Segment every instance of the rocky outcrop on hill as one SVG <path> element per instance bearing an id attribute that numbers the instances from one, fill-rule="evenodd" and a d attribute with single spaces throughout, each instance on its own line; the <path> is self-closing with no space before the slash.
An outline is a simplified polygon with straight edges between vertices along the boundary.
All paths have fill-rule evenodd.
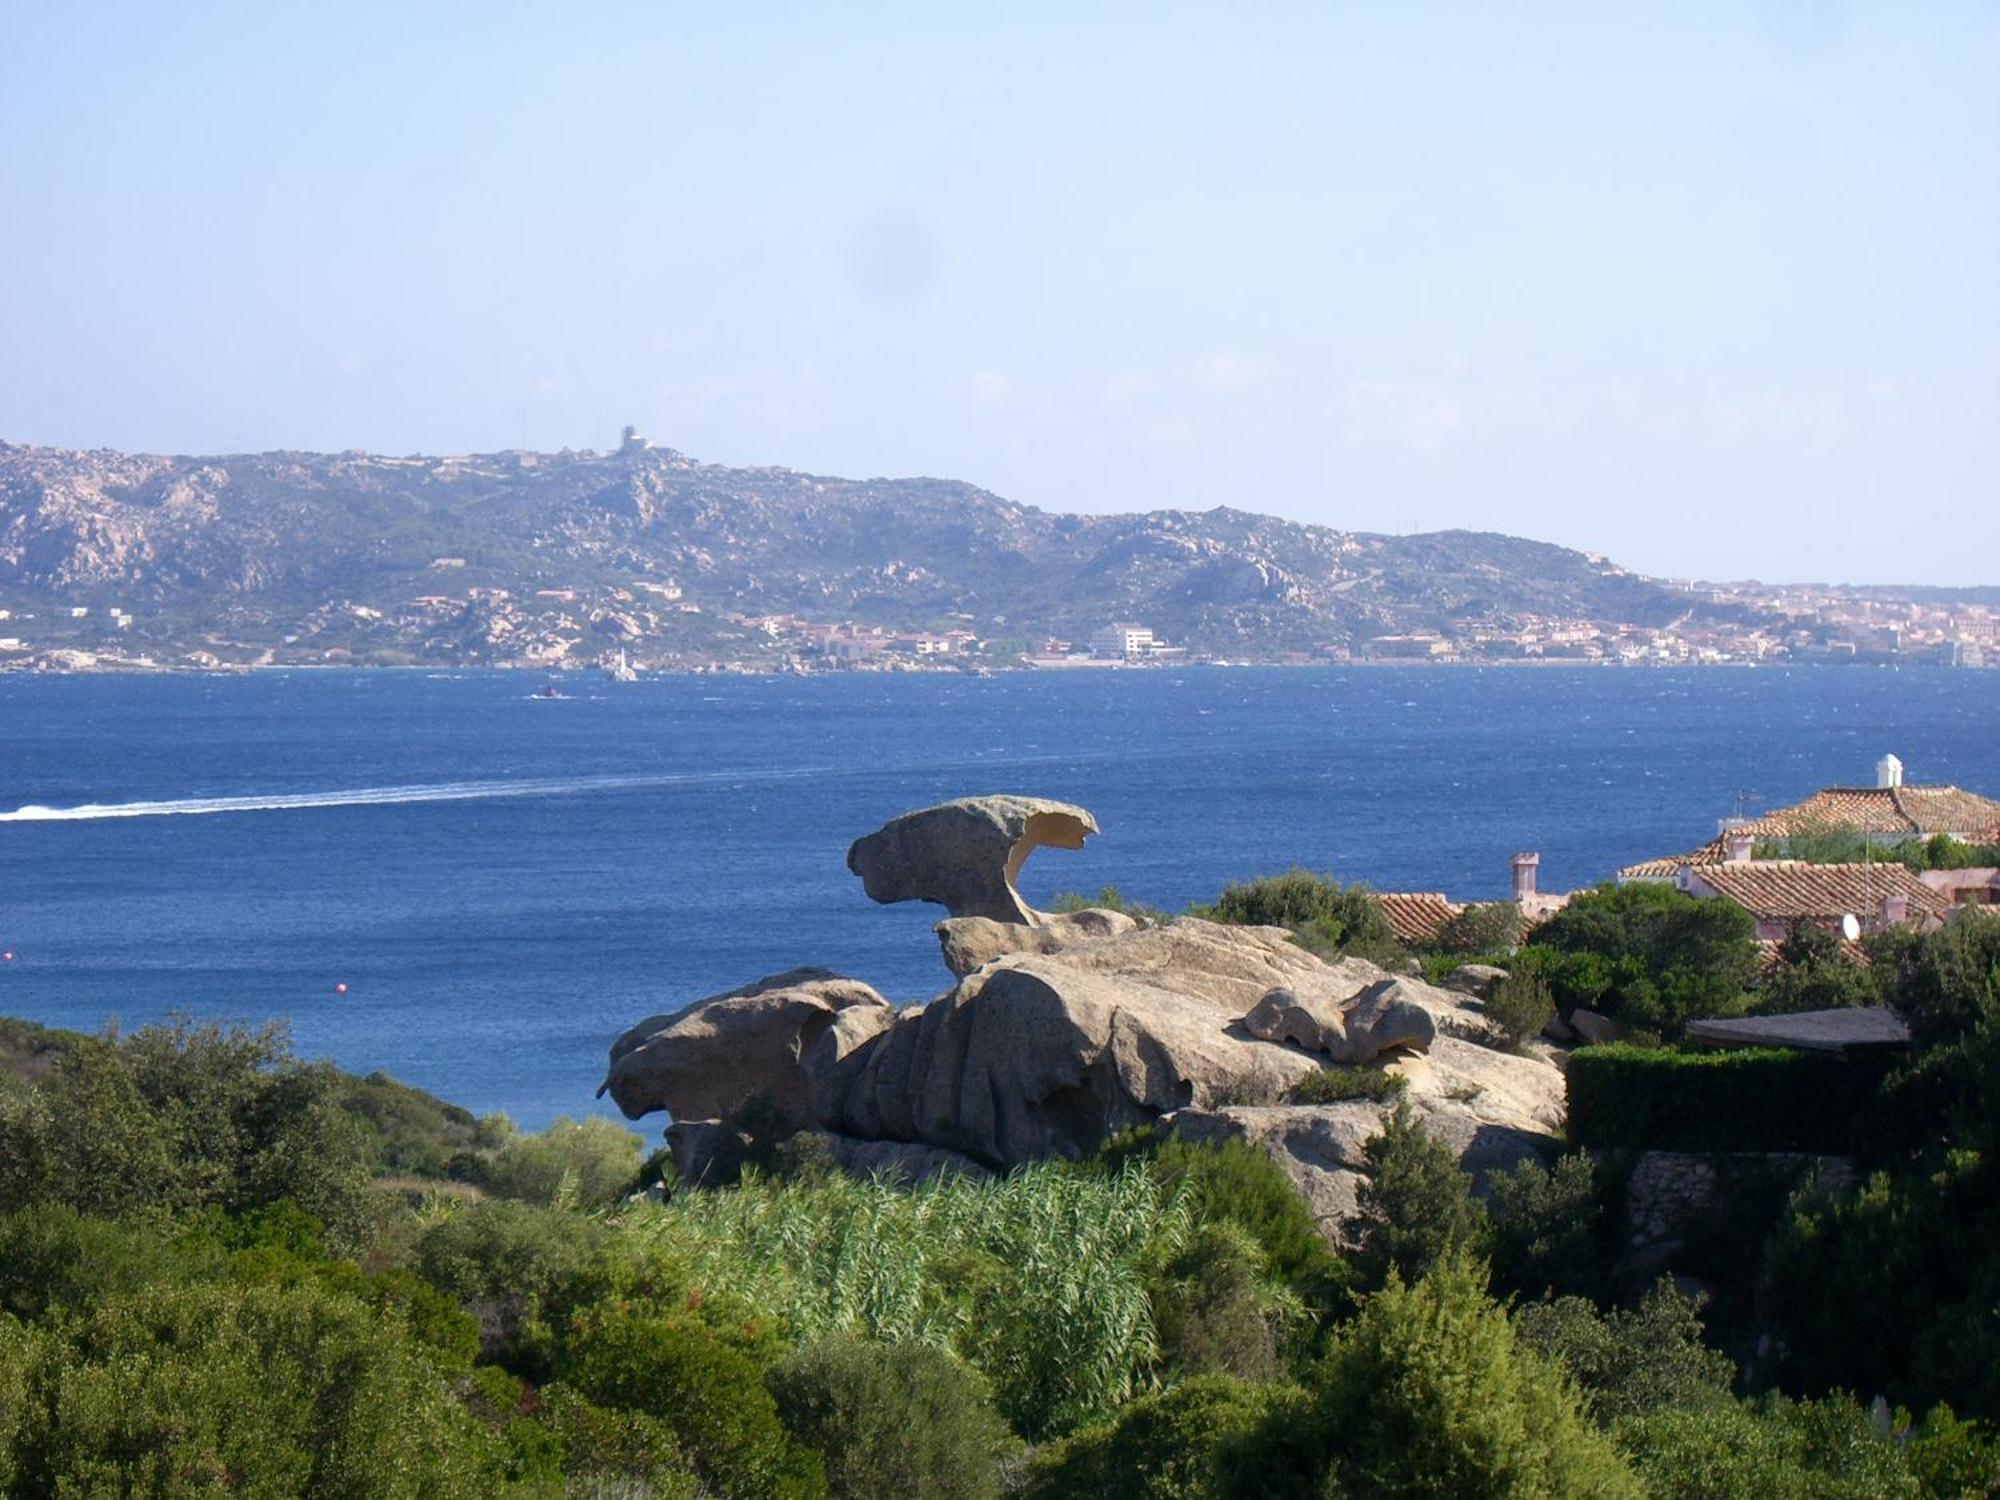
<path id="1" fill-rule="evenodd" d="M 1225 508 L 1099 516 L 1054 514 L 958 482 L 928 478 L 852 480 L 785 470 L 704 465 L 672 450 L 402 456 L 287 452 L 190 457 L 0 445 L 0 596 L 42 615 L 61 606 L 119 606 L 138 615 L 131 639 L 188 650 L 218 632 L 287 661 L 321 661 L 333 649 L 363 660 L 554 662 L 630 644 L 650 658 L 749 650 L 708 627 L 727 612 L 923 630 L 960 622 L 981 638 L 1081 640 L 1109 621 L 1134 618 L 1200 654 L 1264 658 L 1425 629 L 1514 624 L 1551 617 L 1661 626 L 1690 608 L 1685 597 L 1585 553 L 1493 534 L 1367 535 Z"/>
<path id="2" fill-rule="evenodd" d="M 1004 1170 L 1045 1157 L 1079 1158 L 1125 1127 L 1151 1125 L 1196 1140 L 1243 1139 L 1272 1152 L 1335 1234 L 1353 1213 L 1366 1143 L 1389 1106 L 1365 1099 L 1320 1106 L 1291 1102 L 1298 1085 L 1324 1069 L 1377 1065 L 1404 1079 L 1402 1096 L 1477 1175 L 1547 1149 L 1563 1125 L 1563 1075 L 1547 1058 L 1496 1051 L 1477 1000 L 1350 957 L 1326 962 L 1298 947 L 1282 929 L 1230 926 L 1187 916 L 1156 924 L 1105 911 L 1046 916 L 1022 906 L 1008 878 L 1035 843 L 1077 841 L 1097 826 L 1083 809 L 1026 798 L 973 798 L 904 816 L 857 844 L 849 862 L 878 899 L 935 899 L 949 908 L 1017 906 L 1019 920 L 957 914 L 937 926 L 954 985 L 933 1002 L 898 1012 L 867 986 L 820 970 L 792 970 L 639 1024 L 614 1043 L 606 1089 L 629 1117 L 664 1108 L 675 1118 L 668 1135 L 685 1178 L 704 1181 L 742 1157 L 754 1130 L 804 1134 L 835 1165 L 917 1180 L 944 1171 Z"/>

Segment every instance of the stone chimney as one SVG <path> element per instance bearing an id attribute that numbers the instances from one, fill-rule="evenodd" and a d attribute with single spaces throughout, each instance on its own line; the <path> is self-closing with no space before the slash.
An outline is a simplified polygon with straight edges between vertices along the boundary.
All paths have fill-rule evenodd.
<path id="1" fill-rule="evenodd" d="M 1881 789 L 1888 789 L 1902 786 L 1904 769 L 1901 760 L 1893 754 L 1886 754 L 1876 763 L 1876 788 Z"/>
<path id="2" fill-rule="evenodd" d="M 1729 863 L 1743 863 L 1752 860 L 1754 848 L 1754 836 L 1745 828 L 1736 828 L 1725 831 L 1724 840 L 1725 860 Z"/>
<path id="3" fill-rule="evenodd" d="M 1511 877 L 1512 899 L 1518 903 L 1536 894 L 1539 852 L 1523 852 L 1515 854 L 1511 861 Z"/>
<path id="4" fill-rule="evenodd" d="M 1903 892 L 1890 892 L 1883 897 L 1881 910 L 1882 926 L 1891 928 L 1905 924 L 1908 918 L 1908 898 Z"/>

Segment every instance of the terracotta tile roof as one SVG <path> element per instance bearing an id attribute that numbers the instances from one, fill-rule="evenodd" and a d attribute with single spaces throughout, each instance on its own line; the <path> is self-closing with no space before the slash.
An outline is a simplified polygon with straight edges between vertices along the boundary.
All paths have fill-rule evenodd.
<path id="1" fill-rule="evenodd" d="M 1825 788 L 1793 806 L 1774 810 L 1740 825 L 1740 830 L 1759 840 L 1780 839 L 1802 834 L 1847 829 L 1895 838 L 1927 837 L 1941 832 L 1970 837 L 1975 842 L 2000 842 L 2000 802 L 1950 785 L 1889 787 Z M 1662 880 L 1674 878 L 1682 865 L 1712 865 L 1726 860 L 1725 838 L 1721 835 L 1687 854 L 1643 861 L 1618 870 L 1620 880 Z"/>
<path id="2" fill-rule="evenodd" d="M 1434 940 L 1442 926 L 1464 909 L 1439 892 L 1384 892 L 1377 895 L 1393 935 L 1403 944 L 1424 943 Z"/>
<path id="3" fill-rule="evenodd" d="M 1711 889 L 1763 920 L 1815 919 L 1832 922 L 1851 912 L 1865 924 L 1879 923 L 1884 897 L 1902 895 L 1910 920 L 1946 917 L 1949 909 L 1942 897 L 1901 864 L 1885 863 L 1818 864 L 1793 860 L 1756 860 L 1700 866 L 1697 877 Z"/>
<path id="4" fill-rule="evenodd" d="M 1909 837 L 1948 833 L 1981 837 L 2000 826 L 2000 802 L 1952 786 L 1903 786 L 1887 788 L 1841 787 L 1825 788 L 1797 804 L 1764 814 L 1746 824 L 1748 832 L 1760 837 L 1780 837 L 1809 832 L 1851 828 L 1863 832 Z"/>

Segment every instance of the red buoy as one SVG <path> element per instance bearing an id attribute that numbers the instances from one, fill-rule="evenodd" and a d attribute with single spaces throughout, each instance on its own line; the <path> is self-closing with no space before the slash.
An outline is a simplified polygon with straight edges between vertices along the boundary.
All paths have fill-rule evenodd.
<path id="1" fill-rule="evenodd" d="M 14 961 L 15 955 L 13 951 L 9 950 L 0 953 L 0 962 L 10 962 Z"/>
<path id="2" fill-rule="evenodd" d="M 348 992 L 348 985 L 344 982 L 338 982 L 334 987 L 335 993 L 343 995 Z"/>

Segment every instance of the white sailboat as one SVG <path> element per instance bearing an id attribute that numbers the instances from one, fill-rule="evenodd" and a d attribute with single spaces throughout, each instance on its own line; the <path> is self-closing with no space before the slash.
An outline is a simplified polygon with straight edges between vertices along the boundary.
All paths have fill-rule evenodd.
<path id="1" fill-rule="evenodd" d="M 623 683 L 638 681 L 638 673 L 630 664 L 626 649 L 621 647 L 619 651 L 616 663 L 605 668 L 606 673 L 612 680 Z"/>

